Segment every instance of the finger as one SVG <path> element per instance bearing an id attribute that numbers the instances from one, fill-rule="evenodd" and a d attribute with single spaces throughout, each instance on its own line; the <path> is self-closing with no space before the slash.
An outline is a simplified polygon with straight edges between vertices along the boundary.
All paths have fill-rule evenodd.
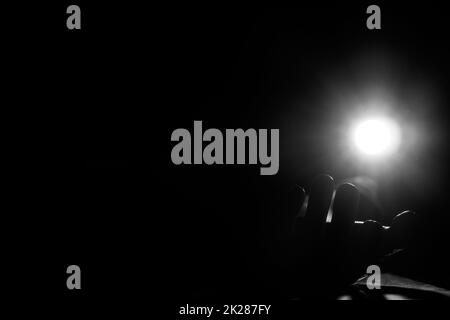
<path id="1" fill-rule="evenodd" d="M 389 246 L 393 249 L 401 249 L 406 248 L 412 245 L 412 241 L 417 238 L 419 224 L 418 221 L 418 217 L 416 213 L 412 211 L 404 211 L 393 218 L 391 225 L 388 231 Z"/>
<path id="2" fill-rule="evenodd" d="M 373 220 L 366 220 L 361 227 L 359 237 L 358 236 L 361 258 L 362 262 L 365 264 L 371 264 L 376 263 L 380 259 L 383 254 L 383 240 L 386 232 L 382 225 L 378 222 Z"/>
<path id="3" fill-rule="evenodd" d="M 330 238 L 332 242 L 336 244 L 345 245 L 349 238 L 350 232 L 356 218 L 360 194 L 356 187 L 348 182 L 339 186 L 336 192 L 332 209 L 332 218 L 330 228 Z"/>
<path id="4" fill-rule="evenodd" d="M 317 279 L 316 275 L 321 273 L 318 267 L 323 265 L 321 233 L 326 221 L 326 217 L 330 206 L 334 190 L 334 181 L 330 176 L 322 175 L 314 179 L 308 198 L 307 208 L 304 218 L 299 217 L 301 224 L 298 234 L 298 238 L 296 242 L 298 250 L 298 263 L 296 267 L 298 278 L 302 287 L 311 289 L 312 282 L 310 281 L 312 278 Z"/>
<path id="5" fill-rule="evenodd" d="M 321 231 L 325 224 L 327 215 L 330 207 L 333 194 L 334 190 L 334 181 L 332 177 L 328 175 L 319 175 L 314 181 L 312 185 L 305 217 L 305 224 L 308 229 L 315 235 L 319 235 Z"/>

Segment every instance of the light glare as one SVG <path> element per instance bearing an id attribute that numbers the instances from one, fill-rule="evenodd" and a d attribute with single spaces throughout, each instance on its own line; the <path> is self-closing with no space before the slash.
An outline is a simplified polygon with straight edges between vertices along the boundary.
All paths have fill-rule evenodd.
<path id="1" fill-rule="evenodd" d="M 392 120 L 384 118 L 377 118 L 373 119 L 368 119 L 361 122 L 355 126 L 352 136 L 353 141 L 357 149 L 362 153 L 369 156 L 379 156 L 393 153 L 400 146 L 400 130 L 397 124 Z"/>

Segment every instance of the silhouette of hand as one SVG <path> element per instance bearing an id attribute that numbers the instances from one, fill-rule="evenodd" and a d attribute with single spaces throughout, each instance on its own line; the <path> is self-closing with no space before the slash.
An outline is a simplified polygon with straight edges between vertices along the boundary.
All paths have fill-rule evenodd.
<path id="1" fill-rule="evenodd" d="M 295 214 L 292 242 L 293 256 L 292 254 L 293 293 L 301 297 L 326 297 L 333 298 L 337 297 L 359 278 L 366 273 L 367 266 L 374 264 L 381 265 L 382 272 L 394 273 L 395 280 L 401 279 L 405 274 L 409 277 L 404 283 L 411 284 L 409 278 L 416 279 L 424 276 L 420 272 L 411 267 L 415 263 L 410 259 L 417 259 L 417 248 L 420 248 L 420 224 L 417 214 L 411 211 L 402 212 L 394 217 L 390 226 L 382 226 L 379 222 L 372 220 L 356 223 L 360 194 L 354 185 L 347 183 L 342 184 L 336 187 L 333 178 L 327 175 L 321 175 L 314 180 L 308 195 L 301 187 L 296 187 L 288 198 L 288 209 Z M 393 274 L 387 274 L 387 278 L 392 279 Z M 403 260 L 410 262 L 405 264 Z"/>

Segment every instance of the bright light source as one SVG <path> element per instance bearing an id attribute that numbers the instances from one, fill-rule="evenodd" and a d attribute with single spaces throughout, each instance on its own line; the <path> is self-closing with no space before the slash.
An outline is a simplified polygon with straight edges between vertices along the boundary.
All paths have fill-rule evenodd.
<path id="1" fill-rule="evenodd" d="M 392 120 L 385 118 L 375 118 L 362 121 L 355 126 L 352 132 L 352 138 L 353 142 L 359 151 L 364 154 L 370 156 L 379 156 L 391 154 L 396 151 L 400 144 L 401 135 L 399 126 Z"/>

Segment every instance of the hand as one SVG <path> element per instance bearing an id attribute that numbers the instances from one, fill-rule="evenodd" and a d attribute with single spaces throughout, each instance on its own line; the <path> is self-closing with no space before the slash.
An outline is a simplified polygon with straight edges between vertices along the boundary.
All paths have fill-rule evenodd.
<path id="1" fill-rule="evenodd" d="M 414 227 L 417 223 L 416 215 L 410 211 L 403 212 L 395 217 L 391 227 L 382 226 L 379 222 L 372 220 L 367 220 L 362 223 L 355 223 L 358 212 L 360 195 L 357 189 L 354 185 L 347 183 L 342 184 L 335 188 L 334 180 L 329 175 L 321 175 L 315 179 L 308 194 L 298 186 L 290 196 L 288 202 L 289 211 L 296 212 L 293 233 L 293 282 L 294 286 L 293 291 L 303 296 L 335 296 L 339 292 L 365 274 L 367 266 L 380 263 L 383 256 L 396 248 L 404 248 L 413 242 Z"/>

